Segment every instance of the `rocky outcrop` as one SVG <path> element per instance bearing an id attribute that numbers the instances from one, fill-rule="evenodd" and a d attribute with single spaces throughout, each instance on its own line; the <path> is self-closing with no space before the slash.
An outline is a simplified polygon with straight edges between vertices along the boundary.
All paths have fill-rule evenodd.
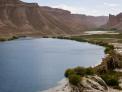
<path id="1" fill-rule="evenodd" d="M 122 13 L 119 14 L 115 16 L 116 15 L 112 15 L 110 14 L 109 16 L 109 20 L 107 24 L 107 28 L 114 29 L 122 30 Z"/>
<path id="2" fill-rule="evenodd" d="M 42 7 L 40 6 L 36 3 L 26 3 L 19 0 L 0 0 L 0 35 L 43 35 L 66 35 L 79 34 L 83 32 L 81 31 L 88 29 L 96 27 L 96 24 L 92 21 L 86 16 L 85 15 L 71 14 L 69 11 L 65 10 L 58 9 L 47 7 Z"/>
<path id="3" fill-rule="evenodd" d="M 107 92 L 108 90 L 108 88 L 106 84 L 100 77 L 96 76 L 89 76 L 87 77 L 83 77 L 83 78 L 79 86 L 75 87 L 77 86 L 72 86 L 72 91 L 70 92 Z"/>
<path id="4" fill-rule="evenodd" d="M 59 86 L 45 91 L 41 91 L 44 92 L 110 92 L 107 90 L 109 90 L 106 84 L 100 77 L 96 76 L 86 76 L 88 77 L 83 77 L 81 82 L 78 86 L 74 86 L 70 84 L 69 84 L 68 80 L 64 80 Z"/>

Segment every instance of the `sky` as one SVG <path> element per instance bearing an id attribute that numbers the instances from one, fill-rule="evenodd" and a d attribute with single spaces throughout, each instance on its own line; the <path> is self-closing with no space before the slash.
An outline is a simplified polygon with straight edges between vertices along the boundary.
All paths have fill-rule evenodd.
<path id="1" fill-rule="evenodd" d="M 71 11 L 71 13 L 82 14 L 97 16 L 104 16 L 102 15 L 108 16 L 110 14 L 116 15 L 121 12 L 122 12 L 122 0 L 24 0 L 22 1 L 29 2 L 35 2 L 39 4 L 41 6 L 49 6 L 55 8 L 59 8 Z"/>

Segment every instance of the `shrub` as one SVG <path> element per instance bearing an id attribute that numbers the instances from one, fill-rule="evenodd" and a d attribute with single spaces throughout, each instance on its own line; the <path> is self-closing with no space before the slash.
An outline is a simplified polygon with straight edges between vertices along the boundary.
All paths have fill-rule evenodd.
<path id="1" fill-rule="evenodd" d="M 73 85 L 78 85 L 80 83 L 81 79 L 82 78 L 78 75 L 74 74 L 68 77 L 69 78 L 69 82 Z"/>
<path id="2" fill-rule="evenodd" d="M 65 73 L 65 77 L 69 77 L 70 75 L 75 74 L 82 76 L 88 75 L 92 75 L 96 73 L 95 72 L 93 68 L 91 67 L 87 68 L 81 67 L 77 67 L 73 69 L 67 69 Z"/>
<path id="3" fill-rule="evenodd" d="M 74 71 L 73 69 L 67 69 L 65 72 L 65 77 L 68 77 L 76 73 Z"/>
<path id="4" fill-rule="evenodd" d="M 107 85 L 112 86 L 118 86 L 119 85 L 119 81 L 117 75 L 113 74 L 104 74 L 106 75 L 101 75 L 101 78 L 105 81 Z"/>
<path id="5" fill-rule="evenodd" d="M 106 47 L 104 51 L 106 54 L 110 51 L 110 48 Z"/>
<path id="6" fill-rule="evenodd" d="M 6 39 L 9 41 L 14 40 L 20 38 L 16 36 L 11 36 L 13 37 Z"/>
<path id="7" fill-rule="evenodd" d="M 112 45 L 106 45 L 106 48 L 104 52 L 107 54 L 108 53 L 109 53 L 113 52 L 114 48 L 114 46 Z"/>
<path id="8" fill-rule="evenodd" d="M 85 74 L 85 70 L 87 70 L 83 67 L 77 67 L 75 68 L 74 69 L 74 70 L 77 75 L 84 76 Z"/>
<path id="9" fill-rule="evenodd" d="M 85 74 L 88 75 L 94 75 L 95 74 L 95 70 L 91 67 L 87 68 L 86 67 Z"/>

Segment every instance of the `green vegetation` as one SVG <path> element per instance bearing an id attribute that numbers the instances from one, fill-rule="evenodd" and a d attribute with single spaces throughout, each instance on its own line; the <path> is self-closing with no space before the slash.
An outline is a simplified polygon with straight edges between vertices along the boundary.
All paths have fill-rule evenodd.
<path id="1" fill-rule="evenodd" d="M 86 72 L 85 73 L 85 68 L 83 67 L 77 67 L 75 68 L 74 69 L 74 70 L 77 75 L 84 76 Z"/>
<path id="2" fill-rule="evenodd" d="M 108 86 L 112 86 L 117 87 L 119 86 L 119 78 L 116 72 L 109 72 L 111 73 L 106 73 L 102 75 L 100 75 L 103 80 L 105 81 Z"/>
<path id="3" fill-rule="evenodd" d="M 114 51 L 114 46 L 110 44 L 106 43 L 108 42 L 100 41 L 92 40 L 81 38 L 83 37 L 71 37 L 67 39 L 78 41 L 81 42 L 86 42 L 98 45 L 106 47 L 105 48 L 105 53 L 107 54 L 111 52 L 113 49 Z M 65 39 L 66 39 L 66 38 L 65 37 Z"/>
<path id="4" fill-rule="evenodd" d="M 79 82 L 80 84 L 82 77 L 89 75 L 94 75 L 95 73 L 94 69 L 91 67 L 87 68 L 81 67 L 77 67 L 72 69 L 67 69 L 65 73 L 65 77 L 67 77 L 68 78 L 70 83 L 74 85 L 78 85 Z"/>
<path id="5" fill-rule="evenodd" d="M 65 37 L 59 36 L 61 37 L 53 37 L 55 38 L 64 39 L 68 39 L 77 41 L 82 42 L 86 42 L 94 44 L 105 47 L 105 54 L 108 54 L 108 56 L 102 60 L 104 61 L 99 65 L 93 68 L 92 67 L 86 68 L 82 67 L 78 67 L 71 69 L 67 69 L 65 73 L 65 77 L 67 77 L 68 78 L 70 83 L 74 85 L 78 85 L 80 82 L 82 78 L 82 77 L 90 75 L 97 75 L 101 76 L 101 78 L 105 81 L 108 86 L 112 86 L 114 88 L 120 89 L 119 84 L 119 79 L 122 75 L 122 73 L 120 72 L 115 72 L 114 69 L 118 68 L 122 68 L 122 55 L 118 54 L 114 49 L 115 49 L 113 45 L 109 43 L 115 43 L 117 42 L 122 43 L 122 34 L 96 34 L 92 35 L 87 35 L 77 36 Z M 111 31 L 115 31 L 116 29 L 112 28 L 114 29 L 110 29 Z M 99 28 L 98 30 L 105 30 L 100 28 Z"/>
<path id="6" fill-rule="evenodd" d="M 79 41 L 79 42 L 88 42 L 88 43 L 96 44 L 96 45 L 104 46 L 105 47 L 105 53 L 107 54 L 107 53 L 111 52 L 114 49 L 114 46 L 110 44 L 108 44 L 108 42 L 105 42 L 105 41 L 93 40 L 86 36 L 72 36 L 72 37 L 56 37 L 60 39 L 70 39 L 71 40 Z M 89 35 L 95 37 L 96 35 L 93 36 L 93 35 Z M 99 38 L 101 35 L 99 36 L 97 35 Z M 120 35 L 122 37 L 122 35 Z M 102 35 L 103 36 L 103 35 Z"/>
<path id="7" fill-rule="evenodd" d="M 67 69 L 65 72 L 65 77 L 69 77 L 71 75 L 75 74 L 75 71 L 72 69 Z"/>
<path id="8" fill-rule="evenodd" d="M 76 86 L 81 82 L 82 78 L 82 77 L 92 75 L 96 75 L 96 74 L 100 76 L 106 83 L 108 86 L 111 86 L 115 88 L 119 88 L 119 77 L 121 77 L 122 75 L 122 73 L 118 73 L 111 70 L 108 70 L 105 72 L 104 73 L 98 72 L 99 70 L 97 72 L 96 68 L 88 67 L 90 68 L 79 67 L 78 67 L 71 69 L 67 69 L 65 73 L 65 78 L 66 76 L 69 80 L 69 81 L 71 84 Z"/>
<path id="9" fill-rule="evenodd" d="M 12 36 L 12 37 L 8 39 L 8 41 L 17 39 L 20 38 L 16 36 Z"/>
<path id="10" fill-rule="evenodd" d="M 88 41 L 80 37 L 71 37 L 68 39 L 77 41 L 82 42 L 88 42 Z"/>
<path id="11" fill-rule="evenodd" d="M 106 47 L 104 51 L 106 53 L 104 54 L 109 54 L 114 50 L 114 46 L 112 45 L 107 44 L 105 47 Z"/>
<path id="12" fill-rule="evenodd" d="M 74 70 L 76 74 L 81 76 L 94 75 L 95 73 L 94 69 L 91 67 L 86 68 L 82 67 L 77 67 L 75 68 L 74 69 Z"/>
<path id="13" fill-rule="evenodd" d="M 90 75 L 94 75 L 95 73 L 95 72 L 94 68 L 90 67 L 87 68 L 81 67 L 80 66 L 72 69 L 67 69 L 65 72 L 65 77 L 69 77 L 69 76 L 74 74 L 79 75 L 82 77 L 85 76 Z"/>
<path id="14" fill-rule="evenodd" d="M 69 82 L 73 85 L 77 85 L 76 86 L 80 83 L 81 79 L 82 78 L 78 75 L 75 74 L 71 75 L 67 78 L 69 78 Z"/>
<path id="15" fill-rule="evenodd" d="M 114 88 L 120 89 L 119 84 L 119 79 L 122 75 L 122 73 L 120 72 L 115 72 L 114 69 L 118 68 L 122 68 L 122 55 L 118 54 L 114 49 L 115 49 L 113 45 L 108 43 L 112 42 L 116 42 L 120 39 L 122 38 L 122 34 L 115 34 L 117 35 L 109 34 L 106 34 L 102 35 L 93 35 L 77 36 L 77 37 L 75 36 L 67 38 L 69 39 L 81 42 L 86 42 L 102 46 L 106 47 L 105 48 L 105 53 L 109 55 L 107 57 L 103 59 L 103 62 L 99 65 L 93 68 L 89 67 L 91 68 L 78 67 L 71 69 L 70 73 L 68 73 L 68 77 L 67 77 L 69 80 L 69 76 L 74 75 L 74 74 L 81 77 L 81 78 L 85 76 L 92 75 L 98 75 L 105 81 L 108 86 L 112 86 Z M 115 40 L 116 39 L 118 40 Z"/>
<path id="16" fill-rule="evenodd" d="M 9 41 L 17 39 L 27 37 L 25 36 L 1 36 L 0 39 L 1 42 L 5 41 Z"/>
<path id="17" fill-rule="evenodd" d="M 85 71 L 86 73 L 86 75 L 94 75 L 95 73 L 95 69 L 91 67 L 85 69 L 87 70 Z"/>
<path id="18" fill-rule="evenodd" d="M 20 38 L 17 36 L 9 36 L 7 37 L 0 37 L 0 41 L 2 42 L 3 41 L 7 41 L 14 40 Z"/>

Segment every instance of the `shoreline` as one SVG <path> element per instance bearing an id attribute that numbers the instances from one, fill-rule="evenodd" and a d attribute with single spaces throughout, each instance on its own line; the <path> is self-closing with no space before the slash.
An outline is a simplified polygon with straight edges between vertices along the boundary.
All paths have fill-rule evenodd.
<path id="1" fill-rule="evenodd" d="M 71 35 L 66 34 L 62 35 L 36 35 L 32 34 L 22 35 L 17 34 L 19 35 L 14 34 L 16 35 L 12 34 L 14 35 L 1 35 L 0 40 L 0 42 L 9 41 L 21 38 L 22 37 L 28 37 L 41 38 L 56 38 L 69 37 L 67 38 L 75 36 L 78 37 L 79 36 L 88 35 L 99 34 L 99 32 L 101 32 L 101 31 L 88 31 L 90 30 L 86 31 L 82 31 L 84 32 L 80 34 L 71 34 L 73 35 L 69 34 Z M 114 32 L 115 31 L 111 31 L 105 30 L 107 31 L 102 31 L 102 32 L 102 34 L 107 34 L 112 33 L 119 34 Z"/>
<path id="2" fill-rule="evenodd" d="M 62 92 L 62 88 L 64 90 L 67 90 L 66 92 L 68 92 L 68 90 L 70 90 L 68 87 L 66 89 L 65 86 L 67 82 L 65 79 L 63 82 L 61 82 L 62 80 L 58 82 L 56 87 L 50 88 L 51 89 L 44 91 L 40 91 L 43 92 L 54 92 L 55 89 L 56 92 Z M 68 38 L 67 40 L 69 40 Z M 77 42 L 78 42 L 78 41 L 77 40 Z M 88 43 L 88 42 L 87 41 L 87 43 Z M 94 44 L 93 43 L 93 45 L 94 45 Z M 59 89 L 60 89 L 61 90 L 59 90 Z M 64 88 L 65 88 L 65 89 L 64 89 Z M 58 90 L 58 91 L 57 91 L 57 90 Z"/>
<path id="3" fill-rule="evenodd" d="M 70 83 L 69 85 L 68 79 L 65 78 L 63 79 L 62 80 L 58 82 L 56 86 L 48 89 L 46 90 L 40 91 L 36 91 L 39 92 L 71 92 L 72 88 L 70 87 Z M 108 86 L 108 91 L 105 92 L 121 92 L 122 90 L 114 89 Z M 89 92 L 99 92 L 94 90 L 92 91 Z M 100 92 L 101 92 L 101 91 L 100 90 Z"/>
<path id="4" fill-rule="evenodd" d="M 68 85 L 68 79 L 65 78 L 63 79 L 62 80 L 58 82 L 56 86 L 48 89 L 47 90 L 39 91 L 36 92 L 70 92 L 70 87 Z"/>
<path id="5" fill-rule="evenodd" d="M 69 85 L 68 79 L 65 78 L 65 79 L 63 79 L 57 83 L 57 86 L 48 89 L 46 90 L 43 90 L 43 91 L 37 91 L 37 92 L 71 92 L 71 89 Z M 74 41 L 77 41 L 77 42 L 86 42 L 90 44 L 97 45 L 97 46 L 101 46 L 104 47 L 105 49 L 107 48 L 105 46 L 93 42 L 90 42 L 85 40 L 81 41 L 74 40 Z M 73 39 L 71 39 L 69 37 L 67 38 L 67 37 L 64 37 L 63 39 L 66 39 L 66 40 L 73 40 Z M 111 88 L 109 88 L 109 89 L 111 92 L 114 92 L 115 90 Z M 99 64 L 97 64 L 94 66 L 95 67 L 101 64 L 103 61 L 100 62 Z M 106 57 L 106 53 L 104 57 Z M 57 38 L 57 39 L 60 39 L 60 38 Z M 62 38 L 61 38 L 62 39 Z"/>
<path id="6" fill-rule="evenodd" d="M 59 88 L 58 86 L 57 90 Z M 71 39 L 70 41 L 72 42 Z M 97 60 L 100 61 L 102 60 Z M 25 37 L 25 39 L 26 39 L 26 38 Z M 22 40 L 23 40 L 23 39 L 22 38 Z M 68 38 L 68 40 L 69 40 L 69 39 Z M 15 41 L 16 41 L 16 40 L 15 39 Z M 17 39 L 17 41 L 18 41 L 18 40 Z M 102 51 L 103 51 L 103 50 L 102 49 Z M 91 63 L 91 65 L 92 65 L 92 64 Z M 57 82 L 58 82 L 58 81 L 57 80 Z M 56 84 L 57 84 L 57 83 L 56 82 Z M 63 82 L 63 84 L 64 84 L 64 83 Z M 62 88 L 61 87 L 61 89 L 62 89 Z"/>
<path id="7" fill-rule="evenodd" d="M 75 39 L 71 37 L 63 37 L 60 39 L 76 40 L 74 41 L 83 42 L 87 42 L 92 44 L 101 46 L 105 47 L 105 51 L 103 52 L 105 52 L 105 56 L 101 62 L 101 63 L 97 65 L 94 67 L 92 68 L 97 69 L 99 68 L 100 70 L 102 66 L 103 69 L 103 66 L 108 66 L 106 65 L 108 61 L 103 61 L 105 60 L 109 57 L 107 56 L 111 56 L 111 52 L 115 54 L 115 56 L 118 55 L 121 57 L 122 57 L 121 55 L 116 48 L 117 47 L 113 44 L 108 42 L 109 43 L 103 42 L 101 42 L 97 41 L 99 42 L 90 40 L 82 39 Z M 114 90 L 114 87 L 112 87 L 108 86 L 108 90 L 109 88 L 108 92 L 118 92 L 122 91 L 121 87 L 122 89 L 122 86 L 120 86 L 121 83 L 119 83 L 119 87 L 118 85 L 117 89 L 115 88 Z M 119 76 L 119 78 L 118 82 L 121 78 L 120 77 L 122 76 Z M 105 71 L 111 71 L 109 69 Z M 113 55 L 112 58 L 115 58 Z M 113 68 L 116 69 L 117 69 L 117 67 Z M 119 61 L 118 64 L 120 63 Z M 63 91 L 66 92 L 68 91 Z M 121 67 L 122 67 L 122 66 L 119 66 Z M 122 68 L 120 68 L 118 68 L 120 69 Z"/>
<path id="8" fill-rule="evenodd" d="M 20 38 L 24 38 L 28 36 L 10 36 L 8 37 L 0 37 L 0 42 L 10 41 L 15 40 Z"/>
<path id="9" fill-rule="evenodd" d="M 74 40 L 79 42 L 87 42 L 96 45 L 102 46 L 105 47 L 106 50 L 107 48 L 112 46 L 112 47 L 115 47 L 114 44 L 111 44 L 111 43 L 105 43 L 103 42 L 101 43 L 101 42 L 95 42 L 96 41 L 88 40 L 88 39 L 82 39 L 82 38 L 79 39 L 77 36 L 75 37 L 74 38 L 71 36 L 70 37 L 51 37 L 51 38 L 57 38 L 57 39 L 67 39 L 67 40 Z M 67 87 L 66 89 L 64 89 L 65 88 L 66 83 L 69 83 L 65 80 L 62 82 L 59 81 L 59 82 L 56 87 L 51 88 L 47 90 L 44 90 L 44 91 L 39 91 L 39 92 L 68 92 L 69 88 Z M 115 50 L 115 48 L 111 48 L 106 52 L 106 54 L 104 58 L 106 58 L 106 56 L 110 50 Z M 117 92 L 117 91 L 120 92 L 119 90 L 117 90 L 115 91 L 114 89 L 111 88 L 109 88 L 111 92 Z M 99 67 L 104 64 L 103 63 L 104 61 L 101 61 L 101 64 L 97 65 L 95 67 Z M 20 37 L 17 38 L 15 37 L 15 39 L 11 39 L 6 41 L 15 40 L 15 39 L 19 39 Z M 38 37 L 38 38 L 45 38 L 45 37 Z M 64 91 L 64 90 L 67 90 L 67 91 Z M 119 51 L 117 50 L 117 51 Z M 61 81 L 62 81 L 62 80 Z M 114 90 L 114 91 L 113 90 Z"/>

